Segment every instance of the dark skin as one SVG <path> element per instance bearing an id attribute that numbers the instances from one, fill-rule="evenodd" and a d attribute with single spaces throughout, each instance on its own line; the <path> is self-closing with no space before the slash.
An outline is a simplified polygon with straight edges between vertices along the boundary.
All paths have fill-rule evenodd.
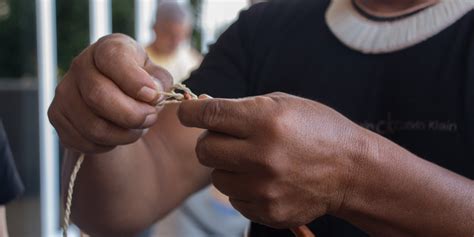
<path id="1" fill-rule="evenodd" d="M 365 8 L 372 13 L 383 15 L 386 14 L 391 15 L 396 13 L 400 13 L 417 7 L 418 6 L 424 6 L 428 4 L 433 4 L 439 2 L 439 0 L 356 0 L 356 3 Z"/>
<path id="2" fill-rule="evenodd" d="M 63 183 L 67 182 L 79 152 L 86 152 L 86 160 L 78 176 L 72 212 L 74 221 L 85 231 L 95 236 L 131 236 L 164 216 L 188 196 L 211 182 L 222 192 L 228 195 L 235 208 L 253 221 L 277 228 L 293 227 L 308 223 L 321 215 L 330 214 L 346 220 L 374 236 L 472 236 L 474 229 L 474 182 L 422 159 L 378 135 L 358 126 L 334 110 L 317 102 L 281 93 L 272 94 L 235 100 L 203 99 L 157 109 L 153 105 L 160 99 L 155 90 L 169 90 L 172 78 L 164 70 L 148 61 L 143 49 L 131 39 L 122 35 L 111 35 L 90 46 L 75 59 L 70 70 L 57 88 L 56 96 L 49 110 L 49 116 L 68 152 L 63 168 Z M 152 77 L 159 79 L 156 84 Z"/>
<path id="3" fill-rule="evenodd" d="M 419 158 L 393 143 L 353 123 L 335 111 L 319 103 L 281 93 L 236 100 L 206 100 L 195 102 L 184 102 L 180 107 L 178 115 L 182 123 L 187 126 L 208 129 L 198 140 L 196 151 L 200 163 L 213 169 L 212 182 L 220 191 L 229 196 L 234 207 L 251 220 L 277 228 L 295 227 L 307 223 L 324 214 L 330 214 L 347 220 L 374 236 L 468 236 L 474 232 L 474 182 Z"/>

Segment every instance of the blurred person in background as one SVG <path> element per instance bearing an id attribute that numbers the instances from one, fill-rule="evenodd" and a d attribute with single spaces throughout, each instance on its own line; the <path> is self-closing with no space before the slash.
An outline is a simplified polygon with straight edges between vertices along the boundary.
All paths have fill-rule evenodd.
<path id="1" fill-rule="evenodd" d="M 193 18 L 189 8 L 186 5 L 177 3 L 173 1 L 163 1 L 158 7 L 153 28 L 155 35 L 155 40 L 146 49 L 147 53 L 152 61 L 156 64 L 164 68 L 171 73 L 175 83 L 187 79 L 191 71 L 197 68 L 202 60 L 202 56 L 190 46 L 190 37 L 192 32 Z"/>
<path id="2" fill-rule="evenodd" d="M 250 237 L 292 237 L 287 228 L 307 224 L 318 237 L 357 236 L 473 236 L 474 229 L 474 0 L 274 0 L 267 3 L 260 3 L 241 13 L 240 17 L 210 49 L 199 69 L 193 72 L 186 83 L 196 94 L 206 93 L 214 96 L 158 108 L 154 106 L 160 98 L 158 90 L 171 90 L 172 81 L 163 70 L 149 62 L 142 48 L 131 38 L 116 34 L 105 37 L 82 52 L 59 85 L 49 112 L 51 121 L 69 152 L 63 167 L 66 181 L 80 154 L 74 150 L 86 153 L 84 164 L 76 184 L 73 219 L 84 231 L 103 236 L 130 236 L 166 215 L 192 194 L 211 183 L 229 197 L 233 206 L 252 221 Z M 152 78 L 158 78 L 160 83 L 155 84 Z"/>
<path id="3" fill-rule="evenodd" d="M 4 129 L 2 121 L 0 119 L 0 237 L 7 237 L 8 233 L 6 219 L 6 214 L 5 205 L 7 204 L 19 196 L 23 191 L 23 186 L 19 176 L 16 169 L 13 158 L 8 141 L 6 133 Z"/>
<path id="4" fill-rule="evenodd" d="M 244 217 L 231 206 L 226 196 L 225 196 L 212 186 L 203 190 L 191 197 L 180 206 L 177 210 L 171 213 L 157 224 L 153 230 L 154 236 L 185 237 L 191 236 L 196 237 L 226 236 L 227 237 L 241 237 L 246 228 L 249 223 Z M 190 9 L 184 4 L 180 4 L 173 1 L 164 1 L 158 5 L 153 29 L 155 33 L 155 41 L 145 49 L 151 61 L 167 70 L 173 77 L 174 83 L 181 82 L 189 77 L 191 71 L 197 68 L 202 60 L 202 56 L 190 46 L 190 37 L 192 32 L 193 18 Z"/>

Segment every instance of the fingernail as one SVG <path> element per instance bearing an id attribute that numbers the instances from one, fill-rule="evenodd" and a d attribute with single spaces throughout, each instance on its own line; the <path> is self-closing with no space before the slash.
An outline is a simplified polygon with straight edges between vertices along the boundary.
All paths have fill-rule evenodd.
<path id="1" fill-rule="evenodd" d="M 156 91 L 162 92 L 163 91 L 164 91 L 162 84 L 160 80 L 154 77 L 152 77 L 154 84 L 155 82 Z M 157 103 L 162 99 L 162 97 L 160 94 L 155 100 L 154 102 Z"/>
<path id="2" fill-rule="evenodd" d="M 206 94 L 201 94 L 201 96 L 200 94 L 198 98 L 201 99 L 210 99 L 214 98 Z"/>
<path id="3" fill-rule="evenodd" d="M 143 128 L 147 128 L 152 126 L 156 121 L 157 117 L 157 116 L 156 112 L 155 114 L 151 114 L 146 117 L 144 122 L 143 123 L 141 127 Z"/>
<path id="4" fill-rule="evenodd" d="M 158 96 L 157 91 L 151 88 L 145 86 L 141 88 L 137 95 L 139 99 L 144 101 L 145 102 L 153 102 L 156 98 Z"/>

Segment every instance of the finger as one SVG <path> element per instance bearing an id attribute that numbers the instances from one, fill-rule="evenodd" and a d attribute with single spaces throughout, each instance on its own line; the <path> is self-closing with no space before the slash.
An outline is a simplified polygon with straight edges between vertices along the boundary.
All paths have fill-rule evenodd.
<path id="1" fill-rule="evenodd" d="M 60 108 L 64 113 L 65 116 L 79 133 L 87 139 L 94 143 L 107 146 L 128 144 L 134 142 L 142 135 L 143 131 L 135 129 L 127 129 L 119 127 L 93 113 L 80 97 L 77 87 L 69 87 L 68 90 L 69 98 L 75 98 L 69 100 L 67 104 L 63 104 Z M 70 109 L 74 107 L 74 112 Z M 63 96 L 60 98 L 68 98 Z"/>
<path id="2" fill-rule="evenodd" d="M 250 134 L 253 129 L 252 119 L 255 114 L 252 115 L 250 110 L 242 100 L 216 99 L 203 99 L 199 100 L 183 101 L 180 105 L 178 112 L 178 116 L 182 124 L 188 127 L 196 127 L 210 130 L 241 138 L 245 138 Z"/>
<path id="3" fill-rule="evenodd" d="M 147 57 L 147 59 L 145 63 L 145 68 L 144 66 L 145 71 L 155 79 L 158 79 L 160 88 L 157 88 L 160 90 L 169 91 L 173 85 L 173 78 L 169 72 L 165 69 L 155 64 Z"/>
<path id="4" fill-rule="evenodd" d="M 287 217 L 283 214 L 286 214 L 280 209 L 281 207 L 277 205 L 270 205 L 266 203 L 256 202 L 252 201 L 252 202 L 231 198 L 229 200 L 232 206 L 237 210 L 244 216 L 256 223 L 262 224 L 273 228 L 280 229 L 296 226 L 297 225 L 290 220 L 287 220 Z"/>
<path id="5" fill-rule="evenodd" d="M 256 183 L 251 178 L 244 174 L 230 172 L 225 170 L 216 169 L 211 172 L 211 179 L 212 183 L 217 189 L 228 197 L 244 201 L 249 201 L 258 199 L 257 194 L 249 190 L 248 185 L 251 183 Z"/>
<path id="6" fill-rule="evenodd" d="M 306 225 L 302 225 L 297 227 L 291 228 L 292 233 L 296 236 L 294 237 L 315 237 L 315 236 L 311 231 Z"/>
<path id="7" fill-rule="evenodd" d="M 202 165 L 213 168 L 222 169 L 235 172 L 244 172 L 246 169 L 245 161 L 243 155 L 245 154 L 246 146 L 245 141 L 240 139 L 216 132 L 204 131 L 198 139 L 195 150 L 199 161 Z"/>
<path id="8" fill-rule="evenodd" d="M 266 223 L 262 215 L 259 215 L 259 209 L 258 205 L 255 204 L 257 203 L 236 199 L 231 197 L 229 200 L 232 206 L 237 210 L 244 216 L 253 222 L 261 224 L 265 224 Z"/>
<path id="9" fill-rule="evenodd" d="M 64 116 L 60 113 L 55 110 L 49 110 L 50 121 L 55 128 L 57 132 L 61 142 L 63 146 L 69 149 L 77 152 L 88 153 L 106 152 L 112 150 L 115 146 L 106 146 L 93 143 L 84 138 Z"/>
<path id="10" fill-rule="evenodd" d="M 148 57 L 143 48 L 132 39 L 127 36 L 116 34 L 104 38 L 97 42 L 93 56 L 96 67 L 106 76 L 114 81 L 125 93 L 131 97 L 141 101 L 150 103 L 157 100 L 159 96 L 156 90 L 163 90 L 165 85 L 169 83 L 169 77 L 165 77 L 163 73 L 156 78 L 161 83 L 156 83 L 153 78 L 144 68 L 147 63 Z M 159 74 L 155 73 L 156 77 Z"/>
<path id="11" fill-rule="evenodd" d="M 147 128 L 154 124 L 157 118 L 157 109 L 152 105 L 142 102 L 136 100 L 123 93 L 123 91 L 112 81 L 99 72 L 93 65 L 83 65 L 80 67 L 81 72 L 77 72 L 78 69 L 74 68 L 67 74 L 65 78 L 69 77 L 72 74 L 77 77 L 74 81 L 78 84 L 80 95 L 89 107 L 98 115 L 124 128 Z"/>

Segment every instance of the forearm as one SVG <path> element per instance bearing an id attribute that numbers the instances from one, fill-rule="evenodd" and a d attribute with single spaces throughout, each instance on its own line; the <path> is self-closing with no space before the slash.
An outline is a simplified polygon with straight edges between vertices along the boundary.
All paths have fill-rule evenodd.
<path id="1" fill-rule="evenodd" d="M 391 142 L 377 135 L 370 133 L 368 141 L 368 157 L 357 159 L 355 167 L 359 167 L 355 173 L 350 190 L 342 206 L 336 215 L 353 223 L 374 236 L 474 236 L 474 182 L 434 164 L 419 158 Z"/>

